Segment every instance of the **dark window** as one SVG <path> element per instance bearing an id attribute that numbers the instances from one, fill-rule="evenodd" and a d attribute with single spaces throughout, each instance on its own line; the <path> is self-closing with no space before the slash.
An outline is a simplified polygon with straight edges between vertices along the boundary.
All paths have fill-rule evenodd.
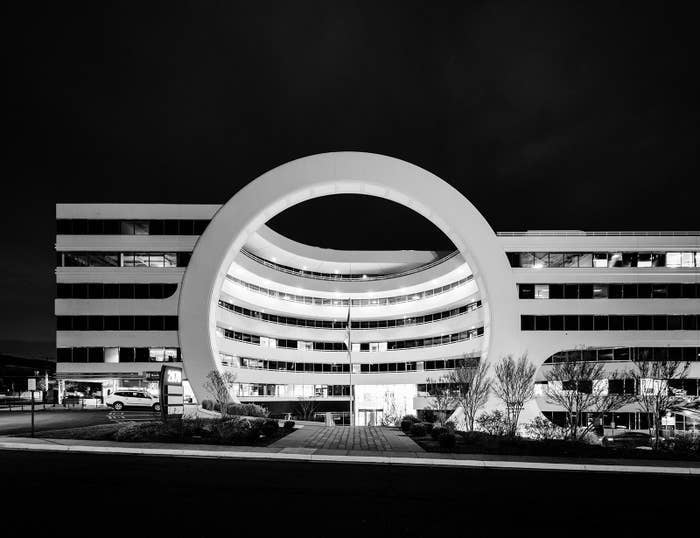
<path id="1" fill-rule="evenodd" d="M 179 220 L 164 220 L 164 235 L 178 235 L 179 231 Z"/>
<path id="2" fill-rule="evenodd" d="M 562 299 L 564 296 L 564 285 L 560 284 L 549 284 L 549 299 Z"/>
<path id="3" fill-rule="evenodd" d="M 185 267 L 187 266 L 189 262 L 191 257 L 191 253 L 187 252 L 178 252 L 177 255 L 177 266 L 180 267 Z"/>
<path id="4" fill-rule="evenodd" d="M 128 331 L 134 330 L 134 316 L 119 316 L 119 318 L 120 330 L 124 331 L 125 330 L 130 330 Z"/>
<path id="5" fill-rule="evenodd" d="M 164 235 L 164 225 L 162 220 L 150 220 L 149 223 L 149 229 L 150 235 Z"/>
<path id="6" fill-rule="evenodd" d="M 119 324 L 119 316 L 105 316 L 104 321 L 104 331 L 114 331 L 120 329 Z"/>
<path id="7" fill-rule="evenodd" d="M 657 315 L 653 316 L 653 330 L 663 330 L 663 331 L 667 330 L 667 317 L 664 315 Z"/>
<path id="8" fill-rule="evenodd" d="M 534 330 L 535 326 L 535 316 L 529 315 L 521 315 L 521 330 L 528 331 Z"/>
<path id="9" fill-rule="evenodd" d="M 135 348 L 135 362 L 149 362 L 150 360 L 150 355 L 149 348 L 145 347 L 147 348 Z"/>
<path id="10" fill-rule="evenodd" d="M 564 297 L 567 299 L 577 299 L 578 297 L 578 285 L 576 284 L 565 284 L 564 287 Z"/>
<path id="11" fill-rule="evenodd" d="M 534 284 L 520 284 L 519 287 L 519 299 L 534 299 Z"/>
<path id="12" fill-rule="evenodd" d="M 549 317 L 547 316 L 536 316 L 535 319 L 535 330 L 540 331 L 545 331 L 549 330 Z"/>
<path id="13" fill-rule="evenodd" d="M 57 331 L 68 331 L 72 330 L 72 316 L 57 316 L 56 321 L 56 325 Z"/>
<path id="14" fill-rule="evenodd" d="M 120 298 L 125 299 L 129 299 L 134 298 L 135 295 L 134 284 L 119 284 L 119 294 Z"/>
<path id="15" fill-rule="evenodd" d="M 637 284 L 623 284 L 623 298 L 628 299 L 634 299 L 638 298 L 638 293 Z"/>
<path id="16" fill-rule="evenodd" d="M 134 284 L 134 298 L 139 299 L 149 299 L 149 284 Z"/>
<path id="17" fill-rule="evenodd" d="M 638 330 L 638 317 L 635 315 L 624 315 L 624 326 L 623 330 L 627 331 L 632 330 Z"/>
<path id="18" fill-rule="evenodd" d="M 193 235 L 194 233 L 193 220 L 181 220 L 179 224 L 179 235 Z"/>
<path id="19" fill-rule="evenodd" d="M 618 331 L 623 330 L 623 316 L 616 315 L 612 315 L 608 317 L 609 323 L 609 330 L 614 331 Z"/>
<path id="20" fill-rule="evenodd" d="M 57 286 L 56 297 L 60 299 L 65 298 L 72 298 L 72 288 L 71 284 L 63 284 L 59 283 Z"/>
<path id="21" fill-rule="evenodd" d="M 608 330 L 609 326 L 608 321 L 608 316 L 604 315 L 598 315 L 594 317 L 594 330 L 601 331 Z"/>
<path id="22" fill-rule="evenodd" d="M 88 362 L 95 363 L 99 363 L 104 362 L 104 352 L 103 348 L 99 347 L 88 348 Z"/>
<path id="23" fill-rule="evenodd" d="M 149 330 L 149 316 L 134 316 L 134 330 Z"/>
<path id="24" fill-rule="evenodd" d="M 667 319 L 668 326 L 667 330 L 671 331 L 676 330 L 683 330 L 683 316 L 675 315 L 669 315 Z"/>
<path id="25" fill-rule="evenodd" d="M 698 324 L 698 316 L 690 315 L 684 315 L 683 318 L 683 330 L 697 330 Z"/>
<path id="26" fill-rule="evenodd" d="M 574 331 L 578 330 L 578 316 L 574 315 L 566 315 L 565 317 L 564 315 L 565 329 L 567 331 Z"/>
<path id="27" fill-rule="evenodd" d="M 97 283 L 92 284 L 88 284 L 88 297 L 91 299 L 100 299 L 104 298 L 104 289 L 103 284 Z"/>
<path id="28" fill-rule="evenodd" d="M 72 348 L 57 348 L 57 362 L 72 362 Z"/>
<path id="29" fill-rule="evenodd" d="M 194 235 L 199 235 L 203 234 L 209 222 L 208 220 L 195 220 L 194 223 L 194 232 L 193 230 Z"/>
<path id="30" fill-rule="evenodd" d="M 643 316 L 639 316 L 638 325 L 638 330 L 652 330 L 652 316 L 641 315 Z"/>
<path id="31" fill-rule="evenodd" d="M 73 362 L 77 362 L 84 363 L 88 362 L 88 349 L 83 347 L 73 348 Z"/>
<path id="32" fill-rule="evenodd" d="M 164 319 L 164 330 L 178 330 L 178 317 L 176 316 L 165 316 Z"/>
<path id="33" fill-rule="evenodd" d="M 564 330 L 564 316 L 560 315 L 551 315 L 550 318 L 550 331 L 560 331 Z"/>
<path id="34" fill-rule="evenodd" d="M 623 296 L 623 286 L 619 284 L 608 284 L 608 297 L 612 299 L 621 299 Z"/>
<path id="35" fill-rule="evenodd" d="M 593 330 L 593 315 L 580 315 L 579 318 L 579 330 L 586 331 Z"/>
<path id="36" fill-rule="evenodd" d="M 589 299 L 593 298 L 593 285 L 591 284 L 580 284 L 579 287 L 579 298 L 582 299 Z"/>
<path id="37" fill-rule="evenodd" d="M 164 329 L 164 325 L 163 316 L 150 316 L 149 323 L 149 330 L 159 330 L 159 331 Z"/>
<path id="38" fill-rule="evenodd" d="M 88 330 L 93 331 L 100 331 L 104 330 L 104 320 L 103 316 L 87 316 L 88 320 Z"/>
<path id="39" fill-rule="evenodd" d="M 77 330 L 82 331 L 88 329 L 88 316 L 72 316 L 73 322 L 73 330 Z"/>
<path id="40" fill-rule="evenodd" d="M 652 288 L 651 284 L 638 284 L 637 289 L 638 287 L 638 298 L 651 298 L 652 296 Z"/>

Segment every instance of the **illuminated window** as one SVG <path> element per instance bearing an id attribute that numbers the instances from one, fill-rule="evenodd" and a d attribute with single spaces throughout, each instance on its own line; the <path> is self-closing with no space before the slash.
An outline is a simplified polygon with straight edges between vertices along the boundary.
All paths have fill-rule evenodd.
<path id="1" fill-rule="evenodd" d="M 535 299 L 549 299 L 549 285 L 545 284 L 540 284 L 542 285 L 535 285 Z"/>

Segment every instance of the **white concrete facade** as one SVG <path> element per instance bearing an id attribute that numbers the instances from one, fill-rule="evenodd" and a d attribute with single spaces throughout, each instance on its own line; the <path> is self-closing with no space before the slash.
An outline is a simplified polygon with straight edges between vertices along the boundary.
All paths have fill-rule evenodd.
<path id="1" fill-rule="evenodd" d="M 418 387 L 447 373 L 455 359 L 479 357 L 490 364 L 507 354 L 526 354 L 538 366 L 555 353 L 586 347 L 700 347 L 700 295 L 686 297 L 596 298 L 524 298 L 518 286 L 651 284 L 699 287 L 700 276 L 700 233 L 587 235 L 580 232 L 546 232 L 497 235 L 470 202 L 441 179 L 409 163 L 374 154 L 345 152 L 316 155 L 287 163 L 253 181 L 222 206 L 143 204 L 57 204 L 58 232 L 56 246 L 60 264 L 56 271 L 60 292 L 56 299 L 58 371 L 63 379 L 110 379 L 127 370 L 134 377 L 158 369 L 158 348 L 177 349 L 196 399 L 208 398 L 202 383 L 212 368 L 232 368 L 240 385 L 236 397 L 243 401 L 292 403 L 302 398 L 346 402 L 352 362 L 352 385 L 357 386 L 356 417 L 359 422 L 377 420 L 384 407 L 379 390 L 406 401 L 407 390 L 416 397 L 403 410 L 414 413 L 419 401 Z M 301 245 L 264 226 L 271 217 L 305 200 L 344 192 L 382 197 L 410 207 L 442 229 L 458 252 L 443 259 L 437 252 L 344 252 Z M 639 328 L 588 330 L 589 316 L 625 316 L 670 316 L 666 330 Z M 564 267 L 559 253 L 608 253 L 609 267 Z M 91 360 L 124 348 L 130 364 L 84 362 L 82 348 L 93 348 Z M 551 265 L 537 262 L 525 267 L 512 267 L 516 253 L 551 253 Z M 559 316 L 580 316 L 580 330 L 558 329 Z M 546 330 L 531 330 L 529 316 L 555 316 Z M 133 293 L 141 297 L 115 298 L 115 285 L 141 284 Z M 351 358 L 343 346 L 349 301 L 353 350 Z M 640 266 L 616 266 L 619 253 L 631 256 Z M 115 233 L 114 223 L 99 225 L 99 220 L 127 222 L 127 233 Z M 169 297 L 154 297 L 164 284 L 178 285 Z M 697 350 L 690 376 L 699 377 Z M 671 267 L 658 265 L 667 252 Z M 655 256 L 654 266 L 645 267 L 647 256 Z M 538 411 L 530 405 L 526 418 Z M 98 253 L 111 254 L 105 262 Z M 419 319 L 407 325 L 405 317 Z M 178 226 L 163 221 L 184 221 Z M 585 256 L 575 263 L 588 263 Z"/>

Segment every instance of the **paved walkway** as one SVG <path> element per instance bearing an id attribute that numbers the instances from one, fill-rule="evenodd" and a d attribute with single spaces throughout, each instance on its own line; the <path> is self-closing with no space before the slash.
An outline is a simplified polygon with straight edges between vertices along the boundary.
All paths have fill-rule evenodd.
<path id="1" fill-rule="evenodd" d="M 308 425 L 284 437 L 271 445 L 271 448 L 288 448 L 314 450 L 328 450 L 386 452 L 423 452 L 423 449 L 401 431 L 395 428 L 375 427 L 331 427 Z"/>

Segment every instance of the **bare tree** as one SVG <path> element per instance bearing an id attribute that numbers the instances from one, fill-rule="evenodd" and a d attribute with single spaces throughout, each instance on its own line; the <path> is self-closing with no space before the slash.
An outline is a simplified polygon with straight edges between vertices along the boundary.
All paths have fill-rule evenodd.
<path id="1" fill-rule="evenodd" d="M 450 384 L 455 391 L 455 399 L 458 406 L 461 406 L 464 412 L 467 431 L 473 431 L 477 412 L 486 404 L 491 388 L 492 381 L 488 376 L 489 365 L 485 362 L 480 361 L 476 367 L 472 367 L 465 364 L 457 368 L 448 374 L 447 378 Z"/>
<path id="2" fill-rule="evenodd" d="M 236 374 L 230 371 L 226 370 L 222 372 L 217 369 L 212 369 L 207 375 L 203 388 L 210 394 L 218 405 L 222 416 L 225 416 L 227 412 L 226 407 L 232 401 L 231 392 L 234 386 L 236 379 Z"/>
<path id="3" fill-rule="evenodd" d="M 443 376 L 437 380 L 427 378 L 426 381 L 428 392 L 433 401 L 428 408 L 434 410 L 440 423 L 444 423 L 446 419 L 446 411 L 454 409 L 456 404 L 454 392 L 450 385 L 448 376 Z"/>
<path id="4" fill-rule="evenodd" d="M 548 382 L 545 394 L 548 403 L 557 405 L 565 410 L 567 416 L 566 437 L 573 441 L 582 439 L 606 413 L 612 412 L 632 401 L 634 397 L 621 391 L 611 391 L 611 381 L 621 380 L 618 372 L 605 372 L 605 363 L 584 361 L 565 361 L 556 363 L 553 367 L 545 373 L 545 378 Z M 593 419 L 583 427 L 579 427 L 584 413 L 588 413 L 588 417 Z"/>
<path id="5" fill-rule="evenodd" d="M 503 401 L 506 407 L 506 418 L 508 426 L 508 434 L 512 436 L 516 434 L 519 417 L 525 403 L 534 397 L 534 379 L 536 368 L 527 360 L 527 355 L 523 354 L 519 359 L 515 360 L 511 354 L 503 357 L 495 367 L 495 381 L 492 386 L 493 390 L 497 397 Z"/>
<path id="6" fill-rule="evenodd" d="M 388 391 L 385 394 L 384 403 L 384 407 L 381 419 L 382 426 L 399 426 L 401 419 L 406 413 L 406 409 L 405 405 L 397 405 L 396 398 L 394 392 Z"/>
<path id="7" fill-rule="evenodd" d="M 679 398 L 670 387 L 671 380 L 686 379 L 690 366 L 689 362 L 676 360 L 652 361 L 636 360 L 628 375 L 635 380 L 637 392 L 636 400 L 641 410 L 653 419 L 649 422 L 649 432 L 654 438 L 654 447 L 658 449 L 661 432 L 661 419 L 672 406 L 678 403 Z"/>
<path id="8" fill-rule="evenodd" d="M 308 420 L 312 419 L 313 415 L 318 408 L 318 401 L 314 399 L 308 398 L 304 398 L 299 400 L 297 406 L 299 410 L 300 417 L 304 420 Z"/>

